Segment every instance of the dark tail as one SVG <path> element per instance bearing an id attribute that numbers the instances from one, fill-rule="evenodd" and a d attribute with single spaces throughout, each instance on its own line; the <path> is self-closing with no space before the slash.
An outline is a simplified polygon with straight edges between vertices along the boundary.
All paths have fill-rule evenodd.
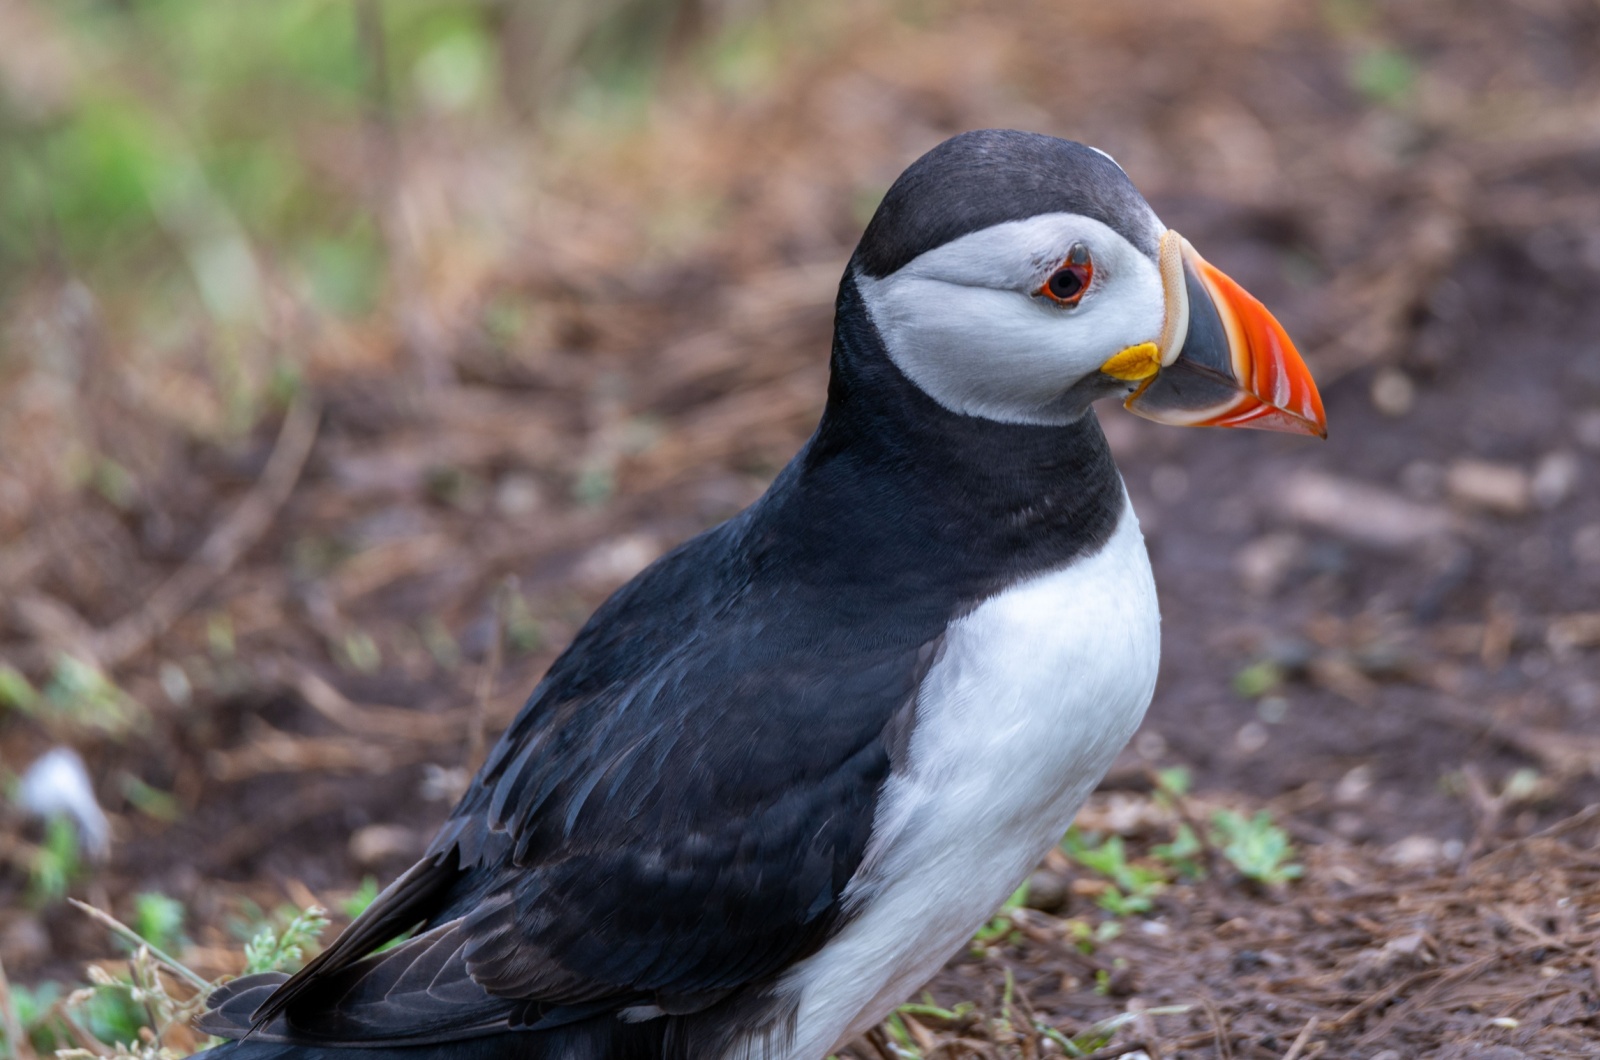
<path id="1" fill-rule="evenodd" d="M 516 1057 L 532 1058 L 547 1055 L 529 1049 L 531 1036 L 508 1032 L 486 1037 L 418 1046 L 366 1048 L 252 1039 L 226 1042 L 195 1056 L 190 1060 L 512 1060 Z M 554 1058 L 565 1055 L 557 1051 L 547 1054 Z M 605 1054 L 595 1054 L 596 1060 Z"/>
<path id="2" fill-rule="evenodd" d="M 548 1031 L 530 1032 L 512 1031 L 450 1041 L 417 1045 L 368 1047 L 251 1038 L 226 1042 L 196 1056 L 190 1060 L 655 1060 L 674 1055 L 664 1037 L 663 1020 L 647 1024 L 625 1024 L 610 1016 Z"/>
<path id="3" fill-rule="evenodd" d="M 216 989 L 210 997 L 212 1007 L 195 1021 L 198 1030 L 231 1039 L 190 1060 L 707 1060 L 712 1057 L 736 1056 L 747 1060 L 786 1055 L 794 1033 L 795 1004 L 777 1004 L 768 996 L 731 997 L 698 1012 L 627 1022 L 609 1007 L 602 1009 L 575 1007 L 545 1011 L 537 1024 L 502 1023 L 474 1028 L 469 1021 L 434 1029 L 428 1038 L 361 1041 L 397 1029 L 381 1022 L 362 1033 L 356 1025 L 319 1037 L 282 1016 L 257 1027 L 250 1016 L 288 978 L 279 972 L 237 979 Z"/>

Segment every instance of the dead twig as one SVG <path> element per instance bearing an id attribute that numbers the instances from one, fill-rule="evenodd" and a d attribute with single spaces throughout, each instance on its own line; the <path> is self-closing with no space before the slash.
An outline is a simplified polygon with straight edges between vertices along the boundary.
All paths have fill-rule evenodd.
<path id="1" fill-rule="evenodd" d="M 288 681 L 301 698 L 319 714 L 353 735 L 432 744 L 457 738 L 464 720 L 461 711 L 433 713 L 386 705 L 356 703 L 309 667 L 296 660 L 287 660 L 285 668 Z"/>
<path id="2" fill-rule="evenodd" d="M 136 947 L 142 948 L 170 971 L 204 993 L 209 993 L 212 985 L 203 978 L 141 936 L 135 931 L 109 914 L 89 904 L 74 898 L 67 898 L 70 904 Z"/>
<path id="3" fill-rule="evenodd" d="M 1318 1017 L 1312 1016 L 1291 1044 L 1290 1048 L 1284 1055 L 1283 1060 L 1298 1060 L 1318 1025 Z"/>
<path id="4" fill-rule="evenodd" d="M 215 527 L 197 552 L 174 574 L 152 592 L 141 607 L 96 635 L 90 645 L 95 660 L 103 667 L 111 668 L 138 654 L 184 615 L 259 541 L 295 487 L 316 439 L 320 418 L 320 405 L 309 389 L 302 389 L 288 410 L 262 475 L 238 505 Z"/>
<path id="5" fill-rule="evenodd" d="M 1231 1037 L 1225 1017 L 1215 1003 L 1210 998 L 1202 999 L 1202 1004 L 1212 1021 L 1214 1038 L 1219 1057 L 1223 1060 L 1233 1060 L 1234 1056 L 1231 1043 Z"/>
<path id="6" fill-rule="evenodd" d="M 296 736 L 271 727 L 263 722 L 251 734 L 246 744 L 238 749 L 211 751 L 208 756 L 208 771 L 213 778 L 224 783 L 236 782 L 269 773 L 322 772 L 384 774 L 402 764 L 420 760 L 433 751 L 427 745 L 413 745 L 417 749 L 402 755 L 398 747 L 392 749 L 375 746 L 364 737 L 318 738 Z"/>

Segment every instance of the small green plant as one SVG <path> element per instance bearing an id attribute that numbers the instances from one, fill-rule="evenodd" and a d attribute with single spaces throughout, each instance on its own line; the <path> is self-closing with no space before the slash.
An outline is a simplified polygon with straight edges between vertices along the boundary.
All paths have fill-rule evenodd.
<path id="1" fill-rule="evenodd" d="M 120 787 L 123 795 L 135 809 L 154 820 L 168 824 L 178 819 L 181 811 L 177 800 L 173 795 L 152 786 L 130 773 L 122 773 L 120 777 Z"/>
<path id="2" fill-rule="evenodd" d="M 62 1060 L 90 1060 L 99 1056 L 118 1060 L 172 1060 L 175 1054 L 165 1046 L 164 1038 L 169 1029 L 186 1024 L 201 1009 L 213 986 L 134 929 L 93 907 L 74 901 L 75 905 L 133 948 L 126 972 L 115 973 L 98 965 L 90 966 L 87 974 L 91 985 L 60 997 L 60 985 L 52 984 L 35 995 L 28 1035 L 37 1055 L 54 1054 Z M 163 895 L 159 903 L 143 895 L 139 917 L 171 933 L 173 912 Z M 174 996 L 162 971 L 189 987 Z M 92 1048 L 64 1048 L 70 1043 L 97 1044 Z"/>
<path id="3" fill-rule="evenodd" d="M 180 948 L 186 911 L 182 902 L 158 892 L 145 892 L 135 896 L 134 905 L 133 929 L 144 939 L 157 948 L 170 951 Z"/>
<path id="4" fill-rule="evenodd" d="M 1180 823 L 1176 827 L 1173 842 L 1154 845 L 1151 849 L 1152 857 L 1168 866 L 1181 878 L 1192 880 L 1204 879 L 1204 869 L 1199 860 L 1204 850 L 1203 844 L 1192 828 L 1186 823 Z"/>
<path id="5" fill-rule="evenodd" d="M 367 910 L 378 895 L 379 889 L 375 876 L 367 875 L 363 879 L 358 888 L 344 900 L 341 906 L 342 911 L 348 919 L 354 920 Z"/>
<path id="6" fill-rule="evenodd" d="M 36 708 L 39 695 L 25 675 L 8 664 L 0 663 L 0 708 L 16 710 L 23 713 L 32 713 Z"/>
<path id="7" fill-rule="evenodd" d="M 1118 917 L 1148 912 L 1152 907 L 1152 898 L 1166 888 L 1168 881 L 1166 874 L 1161 868 L 1138 864 L 1129 860 L 1123 838 L 1114 834 L 1099 843 L 1072 828 L 1063 840 L 1062 847 L 1068 855 L 1081 864 L 1109 878 L 1112 883 L 1096 900 L 1101 907 Z"/>
<path id="8" fill-rule="evenodd" d="M 52 1025 L 52 1010 L 59 1000 L 60 990 L 58 984 L 47 982 L 35 987 L 19 984 L 9 984 L 11 1013 L 22 1038 L 35 1055 L 50 1055 L 58 1046 L 59 1040 Z M 0 1021 L 0 1060 L 14 1060 L 23 1052 L 8 1037 L 5 1021 Z"/>
<path id="9" fill-rule="evenodd" d="M 58 1060 L 174 1060 L 176 1055 L 166 1044 L 167 1032 L 190 1022 L 203 1007 L 216 983 L 207 981 L 172 956 L 168 949 L 181 941 L 184 906 L 167 896 L 151 891 L 136 898 L 133 928 L 82 902 L 72 903 L 129 945 L 133 952 L 125 973 L 91 965 L 87 972 L 91 985 L 61 998 L 59 986 L 30 995 L 24 1026 L 35 1051 L 42 1056 L 55 1050 Z M 258 923 L 245 947 L 246 973 L 287 969 L 300 963 L 307 947 L 315 944 L 328 921 L 320 908 L 313 906 L 296 912 L 291 906 L 278 914 L 281 930 L 270 923 Z M 91 1049 L 61 1048 L 73 1042 L 104 1043 Z M 16 1055 L 0 1049 L 0 1060 L 8 1060 Z M 174 984 L 186 984 L 175 993 Z"/>
<path id="10" fill-rule="evenodd" d="M 321 907 L 311 906 L 294 914 L 279 931 L 271 923 L 262 923 L 245 945 L 245 974 L 297 969 L 303 959 L 305 948 L 316 943 L 329 921 Z"/>
<path id="11" fill-rule="evenodd" d="M 525 596 L 512 584 L 507 589 L 504 610 L 505 633 L 508 645 L 518 654 L 527 654 L 537 650 L 545 643 L 545 635 L 542 627 L 532 613 Z"/>
<path id="12" fill-rule="evenodd" d="M 1179 1015 L 1189 1012 L 1192 1006 L 1186 1005 L 1176 1005 L 1121 1013 L 1099 1021 L 1070 1037 L 1055 1029 L 1043 1024 L 1036 1024 L 1036 1030 L 1059 1046 L 1067 1057 L 1084 1057 L 1106 1048 L 1119 1030 L 1143 1016 Z M 1109 975 L 1103 970 L 1097 973 L 1097 982 L 1103 975 L 1109 985 Z"/>
<path id="13" fill-rule="evenodd" d="M 925 992 L 921 1002 L 906 1003 L 898 1007 L 897 1012 L 917 1018 L 926 1018 L 950 1024 L 960 1023 L 968 1018 L 977 1008 L 973 1002 L 960 1002 L 951 1008 L 947 1008 L 937 1005 L 930 994 Z"/>
<path id="14" fill-rule="evenodd" d="M 117 1060 L 170 1060 L 176 1054 L 162 1045 L 165 1035 L 174 1027 L 187 1024 L 203 1009 L 210 987 L 189 992 L 186 997 L 173 996 L 162 974 L 163 966 L 171 970 L 170 959 L 156 957 L 149 946 L 140 946 L 132 956 L 126 977 L 115 975 L 95 964 L 87 970 L 93 988 L 73 992 L 64 1008 L 81 1012 L 81 1027 L 99 1041 L 112 1044 L 110 1055 Z M 89 1060 L 98 1054 L 86 1049 L 66 1049 L 57 1051 L 58 1060 Z"/>
<path id="15" fill-rule="evenodd" d="M 1248 879 L 1268 885 L 1279 885 L 1300 877 L 1304 871 L 1301 865 L 1292 862 L 1293 850 L 1286 832 L 1274 824 L 1265 809 L 1248 818 L 1232 810 L 1217 810 L 1212 817 L 1213 832 L 1212 840 L 1224 857 Z"/>
<path id="16" fill-rule="evenodd" d="M 1189 793 L 1192 785 L 1192 773 L 1186 766 L 1173 766 L 1159 771 L 1156 775 L 1156 800 L 1164 805 L 1171 805 Z"/>
<path id="17" fill-rule="evenodd" d="M 369 633 L 359 630 L 347 632 L 339 646 L 339 655 L 341 663 L 346 669 L 366 674 L 375 674 L 382 665 L 382 652 L 377 642 Z"/>
<path id="18" fill-rule="evenodd" d="M 47 823 L 43 843 L 35 850 L 29 870 L 29 896 L 34 905 L 46 905 L 61 899 L 83 872 L 78 831 L 71 819 L 64 815 L 52 816 Z"/>
<path id="19" fill-rule="evenodd" d="M 1282 683 L 1284 675 L 1278 664 L 1270 660 L 1260 660 L 1245 667 L 1236 673 L 1233 680 L 1234 689 L 1241 696 L 1248 699 L 1257 699 L 1278 688 Z"/>
<path id="20" fill-rule="evenodd" d="M 1122 925 L 1115 919 L 1102 920 L 1098 925 L 1092 926 L 1085 920 L 1076 918 L 1063 922 L 1074 947 L 1086 956 L 1093 955 L 1100 945 L 1111 941 L 1120 936 L 1123 930 Z"/>
<path id="21" fill-rule="evenodd" d="M 113 736 L 125 734 L 139 726 L 145 718 L 141 706 L 117 686 L 96 666 L 69 654 L 61 654 L 44 690 L 40 713 L 44 718 L 64 721 L 71 725 L 98 730 Z"/>
<path id="22" fill-rule="evenodd" d="M 1412 96 L 1417 78 L 1417 67 L 1413 60 L 1403 52 L 1393 48 L 1381 47 L 1362 51 L 1352 59 L 1348 73 L 1349 82 L 1367 101 L 1381 106 L 1396 107 L 1402 105 Z"/>

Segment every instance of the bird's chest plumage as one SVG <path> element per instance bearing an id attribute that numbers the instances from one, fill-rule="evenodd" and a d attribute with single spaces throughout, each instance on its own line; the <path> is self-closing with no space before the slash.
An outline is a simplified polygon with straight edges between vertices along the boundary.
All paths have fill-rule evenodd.
<path id="1" fill-rule="evenodd" d="M 1060 838 L 1074 814 L 1138 725 L 1153 692 L 1159 654 L 1159 613 L 1148 559 L 1132 508 L 1124 508 L 1117 529 L 1100 551 L 1000 592 L 949 625 L 938 657 L 921 686 L 910 746 L 879 801 L 867 857 L 845 897 L 854 919 L 823 950 L 794 969 L 786 981 L 802 992 L 794 1060 L 803 1060 L 870 1026 L 938 969 L 972 934 Z"/>

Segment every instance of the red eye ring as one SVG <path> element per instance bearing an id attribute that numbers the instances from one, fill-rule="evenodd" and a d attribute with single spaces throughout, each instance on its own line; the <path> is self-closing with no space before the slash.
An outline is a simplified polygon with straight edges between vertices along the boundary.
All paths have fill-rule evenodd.
<path id="1" fill-rule="evenodd" d="M 1072 247 L 1066 259 L 1035 293 L 1061 305 L 1076 306 L 1090 286 L 1094 271 L 1087 247 L 1080 243 Z"/>

